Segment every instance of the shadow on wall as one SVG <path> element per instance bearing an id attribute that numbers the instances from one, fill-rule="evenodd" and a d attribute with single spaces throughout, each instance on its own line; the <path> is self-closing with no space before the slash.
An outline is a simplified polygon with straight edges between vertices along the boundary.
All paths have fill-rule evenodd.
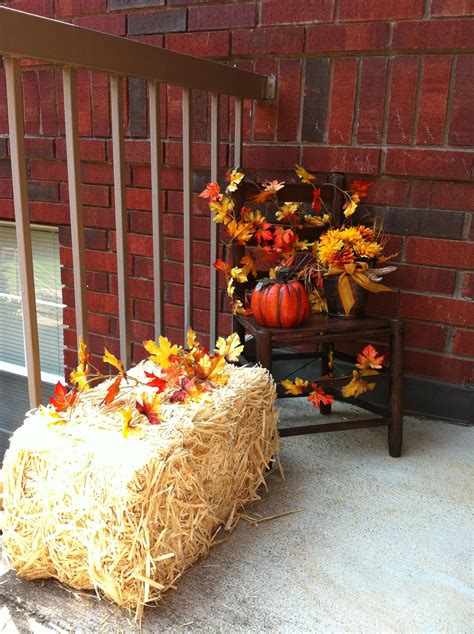
<path id="1" fill-rule="evenodd" d="M 30 409 L 28 393 L 27 378 L 9 373 L 0 372 L 0 465 L 5 451 L 9 445 L 9 438 L 11 433 L 23 423 L 25 412 Z M 48 383 L 42 383 L 42 388 L 43 402 L 47 403 L 55 387 Z"/>

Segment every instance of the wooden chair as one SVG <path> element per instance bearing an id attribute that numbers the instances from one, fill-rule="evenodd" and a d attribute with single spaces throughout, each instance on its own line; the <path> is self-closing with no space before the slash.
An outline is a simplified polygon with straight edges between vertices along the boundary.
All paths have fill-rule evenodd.
<path id="1" fill-rule="evenodd" d="M 254 359 L 271 372 L 274 360 L 307 357 L 321 358 L 321 375 L 326 375 L 329 368 L 330 352 L 334 353 L 336 358 L 343 356 L 335 351 L 335 344 L 343 341 L 388 339 L 390 366 L 377 376 L 371 377 L 376 382 L 389 379 L 389 407 L 374 405 L 357 398 L 349 401 L 379 417 L 338 423 L 320 423 L 296 427 L 279 429 L 281 436 L 287 436 L 381 426 L 388 426 L 388 446 L 391 457 L 399 457 L 401 453 L 403 428 L 402 389 L 403 323 L 399 318 L 378 318 L 368 317 L 352 320 L 330 317 L 324 314 L 315 314 L 299 327 L 287 329 L 272 328 L 260 326 L 252 316 L 234 316 L 234 329 L 246 343 L 241 362 L 246 363 Z M 322 197 L 331 212 L 334 226 L 341 226 L 343 218 L 342 211 L 343 195 L 332 187 L 322 188 Z M 286 185 L 281 194 L 281 201 L 311 203 L 312 189 L 304 184 Z M 348 380 L 334 378 L 321 380 L 320 385 L 337 399 L 341 388 Z M 256 191 L 255 184 L 245 182 L 239 189 L 237 208 L 247 203 Z M 230 260 L 237 266 L 247 247 L 233 246 Z M 297 347 L 310 346 L 318 352 L 279 353 L 277 349 Z M 255 282 L 238 285 L 237 292 L 241 299 L 255 286 Z M 331 174 L 327 181 L 344 188 L 344 176 L 341 174 Z M 321 415 L 331 414 L 331 405 L 321 405 Z M 308 237 L 312 240 L 317 237 L 318 231 L 311 229 Z M 278 397 L 287 397 L 279 384 Z M 255 343 L 255 351 L 252 359 L 251 343 Z M 264 272 L 257 274 L 257 279 L 263 276 Z"/>

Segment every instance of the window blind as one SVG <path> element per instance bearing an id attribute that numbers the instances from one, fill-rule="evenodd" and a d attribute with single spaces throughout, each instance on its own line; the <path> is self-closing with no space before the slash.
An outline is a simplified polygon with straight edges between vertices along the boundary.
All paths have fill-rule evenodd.
<path id="1" fill-rule="evenodd" d="M 39 340 L 41 367 L 41 377 L 43 381 L 53 383 L 64 376 L 63 340 L 63 310 L 58 231 L 32 227 L 32 244 Z M 0 370 L 17 374 L 26 375 L 18 255 L 15 227 L 12 223 L 0 223 Z"/>

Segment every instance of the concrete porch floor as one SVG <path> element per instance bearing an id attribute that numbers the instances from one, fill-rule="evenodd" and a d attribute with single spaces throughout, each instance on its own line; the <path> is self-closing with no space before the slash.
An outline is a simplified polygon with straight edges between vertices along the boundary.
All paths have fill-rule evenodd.
<path id="1" fill-rule="evenodd" d="M 184 576 L 176 591 L 169 592 L 158 607 L 146 610 L 142 632 L 350 632 L 365 633 L 472 632 L 473 612 L 472 568 L 473 556 L 473 429 L 440 422 L 407 418 L 403 458 L 391 459 L 386 450 L 386 429 L 378 428 L 282 439 L 282 459 L 287 477 L 283 483 L 276 471 L 269 476 L 269 494 L 262 492 L 263 500 L 248 512 L 252 515 L 268 516 L 303 509 L 296 513 L 254 526 L 242 521 L 232 536 Z M 56 582 L 25 582 L 0 566 L 0 632 L 47 632 L 104 633 L 129 632 L 136 629 L 127 616 L 109 603 L 84 593 L 70 593 Z M 281 402 L 282 423 L 286 425 L 315 421 L 304 399 Z M 354 409 L 338 404 L 337 411 L 347 418 L 354 418 Z"/>

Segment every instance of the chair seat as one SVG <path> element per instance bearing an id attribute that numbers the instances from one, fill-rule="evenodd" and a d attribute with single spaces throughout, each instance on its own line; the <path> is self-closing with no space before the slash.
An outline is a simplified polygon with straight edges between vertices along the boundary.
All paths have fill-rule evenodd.
<path id="1" fill-rule="evenodd" d="M 330 317 L 326 314 L 311 315 L 303 324 L 293 328 L 273 328 L 259 325 L 252 316 L 239 316 L 237 321 L 245 330 L 256 338 L 263 335 L 270 335 L 274 344 L 306 342 L 310 338 L 316 336 L 326 336 L 334 334 L 338 339 L 343 336 L 372 334 L 383 334 L 390 330 L 390 319 L 367 317 L 356 319 L 349 319 Z"/>

